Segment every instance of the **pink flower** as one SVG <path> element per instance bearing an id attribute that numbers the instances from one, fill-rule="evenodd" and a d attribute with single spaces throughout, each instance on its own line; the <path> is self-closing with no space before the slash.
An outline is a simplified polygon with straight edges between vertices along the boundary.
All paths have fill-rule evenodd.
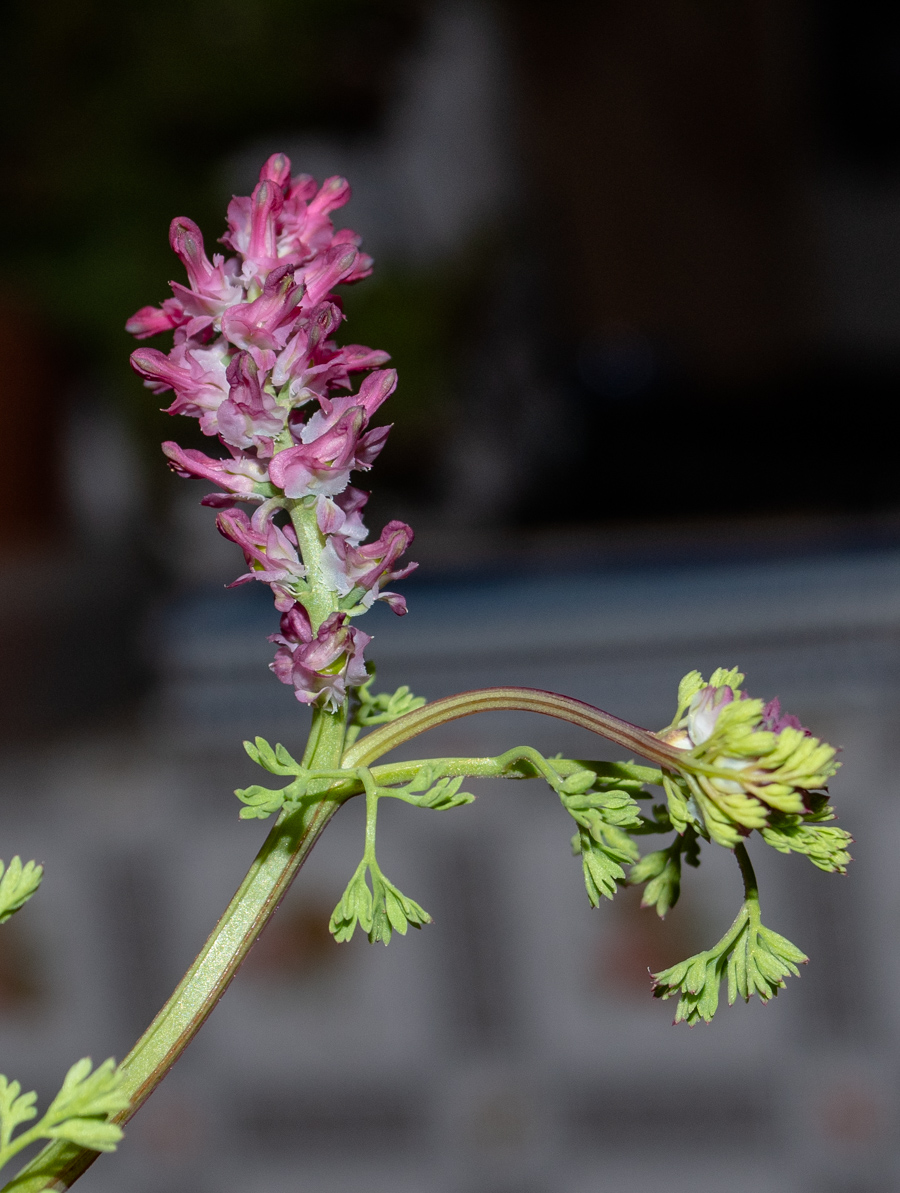
<path id="1" fill-rule="evenodd" d="M 189 279 L 189 289 L 176 282 L 171 283 L 173 291 L 185 312 L 198 318 L 198 330 L 220 316 L 227 308 L 242 301 L 244 295 L 242 286 L 238 283 L 236 263 L 233 259 L 226 263 L 221 255 L 214 256 L 212 264 L 206 257 L 202 233 L 195 222 L 185 217 L 178 217 L 170 224 L 170 244 L 184 265 Z"/>
<path id="2" fill-rule="evenodd" d="M 306 570 L 298 556 L 296 537 L 290 524 L 280 529 L 272 519 L 273 510 L 266 504 L 256 509 L 251 520 L 244 511 L 231 507 L 219 513 L 215 522 L 221 534 L 241 547 L 250 571 L 237 578 L 229 587 L 234 587 L 256 579 L 272 585 L 277 609 L 287 611 L 298 598 L 291 588 L 306 576 Z"/>
<path id="3" fill-rule="evenodd" d="M 353 244 L 337 243 L 327 250 L 302 271 L 302 280 L 305 288 L 304 301 L 306 305 L 313 306 L 322 301 L 335 285 L 349 277 L 355 270 L 359 256 L 357 248 Z"/>
<path id="4" fill-rule="evenodd" d="M 350 408 L 357 406 L 363 408 L 367 423 L 383 403 L 395 390 L 397 382 L 396 369 L 372 371 L 363 381 L 358 394 L 331 399 L 324 396 L 320 398 L 321 409 L 310 417 L 301 434 L 301 441 L 308 444 L 331 428 Z"/>
<path id="5" fill-rule="evenodd" d="M 188 317 L 180 303 L 174 299 L 166 299 L 160 307 L 146 306 L 141 308 L 126 322 L 125 329 L 137 339 L 144 339 L 176 328 L 188 322 Z"/>
<path id="6" fill-rule="evenodd" d="M 324 535 L 340 535 L 355 547 L 367 537 L 368 531 L 362 520 L 361 512 L 368 501 L 369 494 L 352 486 L 348 486 L 342 493 L 334 498 L 320 496 L 317 500 L 317 523 L 320 530 Z"/>
<path id="7" fill-rule="evenodd" d="M 333 711 L 338 709 L 345 698 L 348 686 L 357 686 L 365 681 L 366 673 L 363 652 L 371 637 L 348 623 L 347 615 L 339 611 L 331 614 L 314 635 L 306 609 L 298 603 L 282 614 L 280 634 L 272 635 L 269 640 L 280 644 L 270 667 L 282 683 L 293 684 L 297 701 L 309 704 L 322 704 Z"/>
<path id="8" fill-rule="evenodd" d="M 383 447 L 389 428 L 381 428 L 362 434 L 366 421 L 364 409 L 352 405 L 333 426 L 312 442 L 281 451 L 272 460 L 269 472 L 272 483 L 284 491 L 285 496 L 295 499 L 310 494 L 333 496 L 344 490 L 349 482 L 350 471 L 354 469 L 368 469 Z"/>
<path id="9" fill-rule="evenodd" d="M 217 424 L 221 439 L 228 445 L 238 448 L 257 447 L 259 456 L 272 456 L 274 438 L 283 430 L 287 411 L 277 403 L 274 397 L 261 389 L 258 378 L 258 368 L 248 352 L 239 352 L 229 364 L 226 375 L 229 386 L 229 395 L 217 411 Z"/>
<path id="10" fill-rule="evenodd" d="M 297 315 L 295 310 L 303 291 L 294 283 L 292 266 L 284 265 L 272 270 L 267 278 L 261 295 L 255 301 L 230 307 L 222 317 L 222 333 L 234 344 L 243 349 L 283 349 Z"/>
<path id="11" fill-rule="evenodd" d="M 335 237 L 329 214 L 345 204 L 350 199 L 350 188 L 345 179 L 335 176 L 327 178 L 318 190 L 315 181 L 307 175 L 301 175 L 295 178 L 287 195 L 282 213 L 282 224 L 280 242 L 281 251 L 301 261 L 306 261 L 329 245 Z"/>
<path id="12" fill-rule="evenodd" d="M 217 411 L 229 392 L 225 363 L 226 344 L 220 342 L 208 348 L 188 340 L 176 346 L 167 356 L 157 349 L 147 348 L 136 349 L 131 355 L 131 366 L 143 377 L 154 392 L 160 393 L 170 388 L 175 391 L 176 399 L 168 409 L 168 413 L 180 413 L 199 418 L 202 431 L 209 436 L 217 433 Z"/>
<path id="13" fill-rule="evenodd" d="M 172 441 L 162 443 L 162 450 L 169 460 L 171 469 L 181 477 L 205 479 L 217 484 L 231 495 L 230 500 L 239 495 L 240 499 L 255 502 L 263 502 L 265 497 L 258 494 L 256 486 L 265 483 L 268 479 L 265 466 L 255 460 L 234 452 L 232 459 L 214 459 L 195 449 L 183 449 Z M 206 497 L 202 504 L 215 505 L 217 501 Z M 222 495 L 211 495 L 211 498 L 226 498 Z"/>
<path id="14" fill-rule="evenodd" d="M 811 731 L 802 725 L 798 717 L 792 714 L 782 713 L 779 699 L 775 697 L 764 706 L 761 728 L 779 735 L 786 728 L 793 728 L 799 730 L 806 736 L 812 736 Z"/>
<path id="15" fill-rule="evenodd" d="M 407 577 L 418 565 L 411 563 L 395 571 L 393 565 L 412 543 L 414 535 L 410 527 L 401 521 L 391 521 L 384 528 L 378 540 L 357 548 L 338 535 L 330 537 L 321 556 L 323 573 L 332 587 L 344 597 L 356 589 L 362 590 L 360 604 L 367 608 L 377 599 L 385 600 L 394 612 L 402 615 L 407 611 L 405 599 L 398 594 L 380 591 L 383 584 Z"/>

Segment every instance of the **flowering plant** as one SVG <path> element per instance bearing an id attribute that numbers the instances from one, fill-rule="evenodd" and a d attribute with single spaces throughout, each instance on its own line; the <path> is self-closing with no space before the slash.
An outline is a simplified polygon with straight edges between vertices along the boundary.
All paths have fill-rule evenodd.
<path id="1" fill-rule="evenodd" d="M 360 927 L 374 943 L 431 922 L 427 912 L 382 874 L 375 851 L 378 802 L 386 797 L 436 811 L 463 806 L 475 797 L 460 788 L 467 777 L 543 778 L 571 817 L 589 901 L 596 907 L 625 883 L 644 884 L 643 904 L 663 917 L 679 898 L 683 862 L 696 867 L 703 841 L 733 850 L 743 878 L 744 898 L 732 927 L 713 948 L 653 976 L 656 997 L 680 997 L 674 1021 L 711 1020 L 724 977 L 729 1000 L 773 997 L 806 956 L 761 922 L 757 884 L 745 843 L 754 831 L 777 851 L 803 853 L 823 871 L 845 872 L 849 835 L 835 826 L 824 786 L 836 768 L 835 751 L 771 703 L 747 697 L 739 671 L 718 669 L 707 682 L 695 671 L 682 680 L 672 725 L 655 734 L 570 697 L 526 688 L 487 688 L 426 703 L 403 686 L 392 694 L 373 692 L 374 673 L 363 657 L 372 638 L 355 624 L 379 599 L 402 616 L 406 600 L 390 588 L 416 566 L 399 562 L 414 538 L 409 526 L 392 520 L 372 542 L 361 517 L 369 495 L 350 483 L 352 473 L 370 470 L 391 429 L 370 424 L 398 383 L 385 352 L 336 342 L 344 315 L 334 288 L 366 278 L 373 266 L 353 232 L 334 230 L 330 215 L 350 197 L 345 180 L 292 176 L 284 154 L 267 160 L 252 195 L 231 200 L 224 243 L 235 255 L 208 258 L 198 226 L 186 218 L 173 220 L 169 240 L 187 272 L 188 285 L 172 282 L 173 297 L 135 313 L 126 326 L 138 339 L 174 332 L 171 351 L 139 346 L 131 362 L 153 393 L 174 393 L 168 413 L 192 416 L 221 449 L 211 455 L 167 441 L 162 447 L 175 473 L 217 486 L 201 503 L 215 509 L 218 531 L 242 550 L 247 568 L 233 584 L 259 581 L 270 586 L 280 618 L 271 670 L 312 713 L 311 732 L 300 759 L 259 737 L 244 746 L 258 766 L 285 781 L 283 786 L 238 789 L 243 819 L 276 817 L 275 824 L 233 899 L 181 983 L 121 1065 L 77 1062 L 43 1118 L 15 1136 L 15 1128 L 35 1118 L 34 1096 L 0 1077 L 0 1164 L 37 1139 L 48 1145 L 7 1187 L 22 1193 L 68 1188 L 102 1151 L 116 1147 L 122 1126 L 150 1094 L 209 1015 L 335 811 L 356 794 L 366 799 L 364 854 L 331 918 L 331 932 L 344 942 Z M 526 709 L 584 726 L 651 764 L 548 758 L 526 745 L 489 758 L 448 757 L 379 765 L 387 752 L 439 723 L 491 709 Z M 14 912 L 38 889 L 41 868 L 14 858 L 0 880 L 0 921 Z M 642 857 L 636 841 L 651 834 L 669 836 L 668 844 Z M 649 811 L 642 806 L 655 786 L 665 797 Z"/>

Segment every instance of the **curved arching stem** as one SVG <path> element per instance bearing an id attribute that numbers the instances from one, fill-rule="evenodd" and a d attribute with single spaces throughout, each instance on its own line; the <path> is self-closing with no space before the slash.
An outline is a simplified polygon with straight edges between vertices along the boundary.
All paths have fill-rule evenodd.
<path id="1" fill-rule="evenodd" d="M 114 1116 L 112 1121 L 124 1123 L 135 1113 L 181 1055 L 232 980 L 251 947 L 281 901 L 316 840 L 340 804 L 339 787 L 332 783 L 313 804 L 279 817 L 234 898 L 176 990 L 122 1064 L 131 1101 L 129 1109 Z M 660 740 L 656 735 L 576 699 L 536 689 L 505 687 L 477 690 L 434 701 L 374 731 L 341 754 L 347 708 L 332 716 L 316 710 L 304 764 L 326 770 L 367 767 L 392 749 L 442 723 L 485 711 L 527 711 L 547 715 L 583 727 L 668 769 L 676 769 L 681 752 Z M 0 1193 L 36 1193 L 67 1190 L 98 1157 L 98 1152 L 60 1140 L 50 1144 L 5 1185 Z"/>
<path id="2" fill-rule="evenodd" d="M 684 752 L 664 742 L 653 733 L 579 700 L 548 691 L 521 687 L 497 687 L 464 692 L 429 703 L 372 732 L 352 745 L 343 755 L 342 766 L 347 768 L 371 764 L 388 752 L 426 731 L 446 722 L 487 711 L 528 711 L 550 716 L 585 728 L 668 769 L 676 770 Z"/>

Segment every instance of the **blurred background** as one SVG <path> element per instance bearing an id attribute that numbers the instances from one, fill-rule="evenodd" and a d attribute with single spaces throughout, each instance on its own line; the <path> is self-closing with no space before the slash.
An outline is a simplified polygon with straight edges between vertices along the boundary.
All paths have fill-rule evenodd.
<path id="1" fill-rule="evenodd" d="M 239 822 L 233 788 L 256 780 L 239 742 L 256 732 L 298 747 L 307 715 L 266 669 L 276 617 L 264 589 L 224 590 L 242 563 L 198 502 L 205 489 L 166 472 L 159 440 L 202 446 L 194 423 L 169 419 L 129 369 L 124 320 L 181 275 L 166 241 L 170 218 L 189 214 L 214 244 L 231 194 L 248 194 L 267 154 L 286 150 L 298 172 L 347 175 L 355 193 L 338 220 L 361 233 L 377 272 L 344 296 L 351 340 L 390 350 L 402 382 L 385 413 L 397 425 L 372 477 L 371 527 L 398 516 L 417 530 L 406 620 L 380 609 L 367 619 L 381 682 L 433 698 L 468 687 L 511 682 L 565 691 L 653 728 L 670 720 L 676 682 L 686 670 L 740 663 L 757 694 L 776 695 L 844 753 L 834 793 L 857 844 L 849 881 L 822 876 L 802 858 L 760 857 L 766 921 L 812 954 L 810 969 L 770 1006 L 726 1009 L 710 1028 L 671 1029 L 672 1005 L 652 1001 L 647 974 L 717 940 L 740 900 L 731 858 L 710 856 L 662 928 L 631 891 L 594 913 L 587 906 L 563 813 L 537 785 L 484 784 L 484 800 L 446 817 L 387 808 L 379 848 L 387 874 L 434 915 L 436 925 L 385 950 L 331 942 L 326 921 L 362 849 L 361 809 L 342 810 L 211 1022 L 129 1129 L 126 1146 L 82 1178 L 85 1190 L 343 1193 L 365 1182 L 376 1193 L 595 1193 L 606 1189 L 874 1193 L 899 1187 L 900 1042 L 894 926 L 900 903 L 897 757 L 900 716 L 900 485 L 887 412 L 900 378 L 900 15 L 869 0 L 593 0 L 331 0 L 187 0 L 123 6 L 96 0 L 10 0 L 2 9 L 0 408 L 6 437 L 6 515 L 0 523 L 0 856 L 37 857 L 48 865 L 41 895 L 0 932 L 0 1068 L 48 1097 L 77 1056 L 122 1056 L 175 984 L 243 875 L 266 826 Z M 597 742 L 565 726 L 499 713 L 434 734 L 434 752 L 494 753 L 516 744 L 593 757 Z"/>

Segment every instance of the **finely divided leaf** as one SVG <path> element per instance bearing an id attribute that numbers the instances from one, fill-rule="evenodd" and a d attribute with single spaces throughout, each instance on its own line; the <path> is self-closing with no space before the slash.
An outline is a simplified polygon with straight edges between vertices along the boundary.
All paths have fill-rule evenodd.
<path id="1" fill-rule="evenodd" d="M 291 786 L 275 791 L 255 784 L 245 789 L 235 789 L 235 795 L 246 805 L 239 813 L 240 818 L 247 819 L 257 818 L 264 819 L 281 809 L 285 802 L 291 790 Z"/>
<path id="2" fill-rule="evenodd" d="M 413 900 L 404 895 L 374 867 L 370 867 L 364 859 L 356 870 L 331 918 L 329 927 L 338 942 L 350 941 L 358 923 L 367 934 L 371 943 L 379 941 L 388 944 L 394 930 L 405 936 L 409 925 L 418 928 L 431 922 L 431 917 Z M 371 876 L 372 886 L 370 891 L 366 878 L 367 870 Z"/>
<path id="3" fill-rule="evenodd" d="M 106 1121 L 108 1116 L 128 1108 L 130 1099 L 123 1089 L 124 1075 L 117 1069 L 113 1060 L 109 1059 L 92 1072 L 92 1064 L 89 1058 L 83 1058 L 70 1068 L 59 1091 L 42 1120 L 42 1135 L 48 1138 L 62 1139 L 100 1151 L 112 1151 L 122 1136 L 121 1128 Z"/>
<path id="4" fill-rule="evenodd" d="M 0 923 L 5 922 L 32 897 L 40 885 L 44 868 L 33 861 L 23 864 L 18 854 L 10 862 L 4 873 L 4 863 L 0 862 Z"/>
<path id="5" fill-rule="evenodd" d="M 468 804 L 475 800 L 475 796 L 471 793 L 459 791 L 463 781 L 462 777 L 449 778 L 445 777 L 434 784 L 421 798 L 419 802 L 420 806 L 436 810 L 444 810 Z"/>
<path id="6" fill-rule="evenodd" d="M 37 1113 L 35 1106 L 36 1092 L 21 1093 L 21 1084 L 17 1081 L 8 1081 L 5 1076 L 0 1075 L 0 1133 L 4 1147 L 7 1143 L 16 1127 L 36 1117 Z"/>
<path id="7" fill-rule="evenodd" d="M 654 975 L 654 996 L 665 1000 L 676 994 L 680 996 L 674 1022 L 709 1022 L 717 1008 L 719 984 L 723 975 L 727 977 L 729 1006 L 740 996 L 746 1002 L 754 993 L 765 1003 L 777 994 L 788 974 L 799 976 L 798 965 L 806 962 L 807 957 L 785 938 L 760 924 L 755 927 L 744 905 L 744 919 L 713 948 L 666 970 Z"/>
<path id="8" fill-rule="evenodd" d="M 351 940 L 358 922 L 367 933 L 372 927 L 373 908 L 371 892 L 366 882 L 367 863 L 363 860 L 354 873 L 330 919 L 329 929 L 339 943 Z"/>
<path id="9" fill-rule="evenodd" d="M 254 743 L 245 740 L 243 744 L 249 757 L 259 765 L 271 773 L 279 775 L 299 775 L 302 771 L 302 766 L 296 762 L 282 744 L 277 744 L 274 750 L 262 737 L 257 736 Z"/>
<path id="10" fill-rule="evenodd" d="M 772 816 L 770 824 L 759 831 L 769 846 L 783 853 L 795 852 L 806 855 L 814 865 L 826 872 L 846 873 L 846 868 L 851 858 L 848 849 L 853 840 L 849 833 L 836 827 L 808 820 L 798 815 L 777 814 Z"/>

